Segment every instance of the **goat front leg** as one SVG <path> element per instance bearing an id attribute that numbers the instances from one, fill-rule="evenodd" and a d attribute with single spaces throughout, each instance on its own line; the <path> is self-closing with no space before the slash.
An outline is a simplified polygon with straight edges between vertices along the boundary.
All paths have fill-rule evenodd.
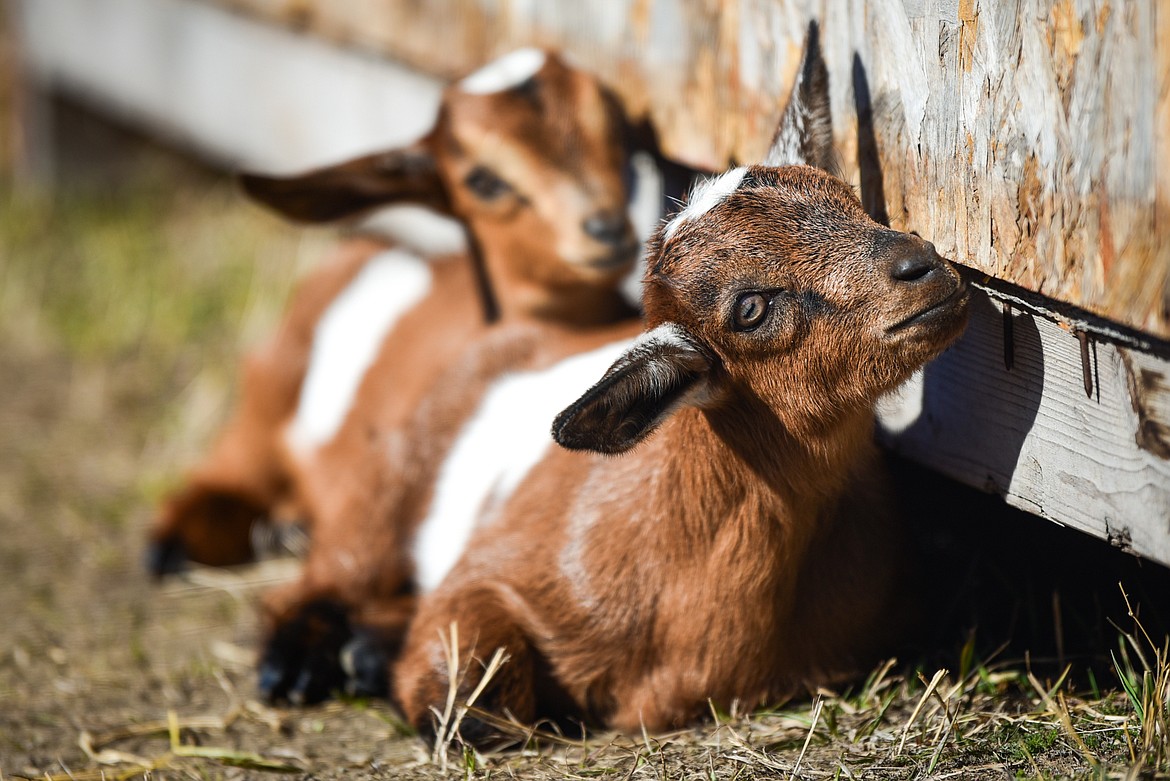
<path id="1" fill-rule="evenodd" d="M 425 601 L 409 632 L 402 657 L 392 671 L 398 701 L 407 719 L 429 743 L 438 739 L 443 714 L 451 720 L 482 683 L 483 687 L 473 703 L 474 707 L 528 724 L 537 716 L 537 675 L 540 658 L 529 637 L 495 593 L 486 590 L 451 592 L 443 597 L 433 595 Z M 446 724 L 447 736 L 455 729 L 464 742 L 482 748 L 495 744 L 505 737 L 487 722 L 467 714 L 457 725 Z M 485 681 L 493 658 L 501 648 L 504 660 Z M 447 704 L 451 688 L 455 686 L 455 710 L 447 713 Z"/>
<path id="2" fill-rule="evenodd" d="M 386 672 L 390 661 L 397 656 L 416 605 L 399 510 L 403 485 L 377 448 L 357 451 L 363 458 L 353 458 L 355 451 L 338 451 L 352 458 L 319 459 L 317 479 L 333 490 L 317 492 L 311 505 L 315 520 L 302 575 L 297 583 L 271 593 L 265 604 L 267 631 L 261 658 L 260 694 L 272 700 L 312 701 L 326 698 L 334 689 L 361 696 L 385 696 L 390 692 Z"/>
<path id="3" fill-rule="evenodd" d="M 344 674 L 339 661 L 341 649 L 353 636 L 347 607 L 336 595 L 313 587 L 302 580 L 274 590 L 266 595 L 262 606 L 264 633 L 258 665 L 258 690 L 263 699 L 272 702 L 287 700 L 296 704 L 307 704 L 324 700 L 344 685 Z"/>
<path id="4" fill-rule="evenodd" d="M 165 501 L 151 529 L 146 564 L 151 574 L 157 577 L 181 571 L 188 561 L 217 567 L 244 564 L 255 559 L 252 534 L 254 524 L 270 522 L 273 508 L 289 497 L 289 476 L 281 453 L 279 440 L 282 427 L 295 408 L 307 347 L 283 332 L 245 361 L 240 403 L 212 450 L 182 488 Z"/>
<path id="5" fill-rule="evenodd" d="M 155 579 L 182 572 L 190 561 L 213 566 L 229 566 L 247 563 L 254 558 L 253 531 L 254 524 L 266 522 L 272 503 L 269 496 L 239 485 L 231 485 L 226 482 L 196 478 L 166 500 L 155 519 L 145 554 L 145 567 Z"/>
<path id="6" fill-rule="evenodd" d="M 415 596 L 401 591 L 390 595 L 371 594 L 359 602 L 328 587 L 314 586 L 310 581 L 302 580 L 267 594 L 263 608 L 265 630 L 258 670 L 258 686 L 261 696 L 270 701 L 286 700 L 300 704 L 319 702 L 339 691 L 352 696 L 388 697 L 390 693 L 386 670 L 400 649 L 415 607 Z"/>
<path id="7" fill-rule="evenodd" d="M 255 524 L 281 520 L 272 517 L 274 508 L 297 497 L 283 439 L 284 429 L 296 411 L 308 367 L 315 327 L 327 307 L 372 257 L 386 246 L 382 243 L 359 238 L 347 241 L 300 285 L 277 332 L 243 361 L 239 404 L 208 455 L 192 473 L 184 487 L 171 495 L 161 508 L 149 534 L 145 565 L 156 578 L 181 570 L 188 561 L 217 566 L 243 564 L 255 559 L 251 530 Z"/>
<path id="8" fill-rule="evenodd" d="M 400 654 L 407 630 L 415 612 L 417 600 L 412 594 L 404 593 L 387 598 L 372 599 L 357 607 L 351 615 L 352 637 L 340 650 L 340 663 L 346 677 L 345 686 L 347 693 L 356 696 L 394 697 L 388 676 L 389 667 Z"/>

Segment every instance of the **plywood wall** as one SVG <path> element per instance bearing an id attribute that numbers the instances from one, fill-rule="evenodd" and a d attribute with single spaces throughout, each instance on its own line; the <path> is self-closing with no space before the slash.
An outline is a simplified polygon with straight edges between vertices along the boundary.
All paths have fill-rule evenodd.
<path id="1" fill-rule="evenodd" d="M 876 148 L 891 223 L 931 238 L 945 254 L 990 274 L 1162 338 L 1170 338 L 1170 42 L 1170 4 L 1152 0 L 399 0 L 211 0 L 407 63 L 432 74 L 452 78 L 517 45 L 535 43 L 563 49 L 613 82 L 632 112 L 650 117 L 668 154 L 696 167 L 718 169 L 733 161 L 752 161 L 763 151 L 799 57 L 800 41 L 808 18 L 821 19 L 844 169 L 857 183 L 858 117 L 872 109 L 872 143 L 862 136 L 862 152 Z"/>

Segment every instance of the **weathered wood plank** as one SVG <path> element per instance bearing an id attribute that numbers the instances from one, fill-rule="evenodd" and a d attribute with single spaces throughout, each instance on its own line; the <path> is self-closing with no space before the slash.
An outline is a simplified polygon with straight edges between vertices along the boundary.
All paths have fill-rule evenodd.
<path id="1" fill-rule="evenodd" d="M 24 0 L 18 20 L 32 73 L 38 78 L 100 102 L 106 108 L 230 164 L 282 171 L 326 162 L 413 140 L 428 130 L 437 111 L 442 82 L 394 64 L 345 50 L 204 4 L 180 0 Z"/>
<path id="2" fill-rule="evenodd" d="M 671 156 L 698 167 L 721 168 L 730 161 L 760 158 L 797 61 L 803 28 L 812 15 L 822 20 L 839 136 L 847 171 L 857 172 L 854 78 L 861 72 L 868 82 L 889 210 L 894 225 L 926 234 L 947 254 L 984 272 L 1170 339 L 1170 205 L 1154 196 L 1168 167 L 1164 145 L 1166 118 L 1166 46 L 1156 47 L 1157 30 L 1166 28 L 1167 4 L 1138 0 L 883 0 L 723 0 L 621 0 L 533 3 L 516 0 L 434 0 L 424 3 L 387 0 L 221 0 L 229 5 L 400 59 L 428 72 L 450 78 L 516 45 L 532 43 L 561 47 L 611 80 L 633 111 L 647 113 Z"/>
<path id="3" fill-rule="evenodd" d="M 1162 43 L 1156 47 L 1158 64 L 1158 88 L 1156 130 L 1157 134 L 1156 169 L 1157 177 L 1155 215 L 1156 228 L 1162 232 L 1158 241 L 1160 261 L 1170 266 L 1170 260 L 1167 256 L 1166 225 L 1170 211 L 1170 48 L 1167 44 L 1170 39 L 1170 11 L 1163 5 L 1155 10 L 1157 27 L 1156 40 Z M 1167 273 L 1162 283 L 1162 313 L 1170 313 L 1170 273 Z"/>
<path id="4" fill-rule="evenodd" d="M 1094 535 L 1170 566 L 1170 359 L 1097 338 L 1087 341 L 1093 396 L 1086 396 L 1080 339 L 1067 325 L 1041 313 L 1022 310 L 1017 299 L 1011 318 L 1012 348 L 1005 347 L 1003 301 L 981 294 L 974 300 L 971 324 L 964 338 L 900 391 L 883 401 L 882 414 L 886 441 L 895 449 L 965 483 L 1000 494 L 1012 505 Z M 1012 353 L 1012 369 L 1005 367 L 1007 348 Z"/>
<path id="5" fill-rule="evenodd" d="M 387 61 L 344 49 L 209 5 L 185 0 L 22 0 L 16 8 L 29 73 L 46 86 L 62 88 L 136 124 L 187 145 L 226 165 L 268 171 L 292 171 L 410 142 L 430 129 L 438 108 L 443 82 Z M 463 231 L 452 221 L 416 207 L 396 207 L 382 210 L 366 222 L 370 228 L 396 236 L 423 251 L 455 251 L 463 246 Z"/>

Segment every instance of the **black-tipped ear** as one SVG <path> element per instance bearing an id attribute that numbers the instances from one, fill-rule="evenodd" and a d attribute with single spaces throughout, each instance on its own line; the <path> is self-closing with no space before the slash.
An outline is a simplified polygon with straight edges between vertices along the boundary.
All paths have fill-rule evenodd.
<path id="1" fill-rule="evenodd" d="M 809 25 L 804 46 L 804 54 L 790 98 L 763 164 L 773 166 L 799 164 L 814 166 L 830 172 L 833 167 L 832 119 L 830 106 L 828 74 L 820 46 L 818 24 L 814 19 Z"/>
<path id="2" fill-rule="evenodd" d="M 410 147 L 365 156 L 291 177 L 273 177 L 243 172 L 239 177 L 243 189 L 249 196 L 291 219 L 306 222 L 325 222 L 355 215 L 372 208 L 393 203 L 412 203 L 428 207 L 445 214 L 451 214 L 451 205 L 431 152 L 421 142 Z"/>
<path id="3" fill-rule="evenodd" d="M 559 414 L 553 423 L 552 434 L 557 443 L 568 449 L 614 454 L 625 452 L 644 439 L 672 412 L 680 406 L 702 395 L 712 363 L 706 351 L 701 348 L 679 327 L 668 324 L 643 334 L 606 373 L 602 379 L 573 404 Z"/>

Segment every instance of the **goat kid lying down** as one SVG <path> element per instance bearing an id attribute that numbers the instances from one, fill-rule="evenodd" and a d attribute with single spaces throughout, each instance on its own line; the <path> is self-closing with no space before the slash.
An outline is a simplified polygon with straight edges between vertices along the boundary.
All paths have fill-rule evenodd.
<path id="1" fill-rule="evenodd" d="M 300 284 L 276 334 L 245 360 L 238 407 L 209 454 L 162 507 L 149 536 L 148 567 L 157 576 L 178 570 L 187 560 L 214 565 L 233 565 L 253 559 L 253 524 L 289 502 L 313 524 L 324 517 L 365 516 L 363 487 L 376 485 L 386 439 L 417 406 L 444 367 L 496 317 L 504 322 L 532 319 L 591 325 L 633 316 L 618 287 L 634 262 L 639 245 L 628 219 L 624 119 L 616 100 L 591 76 L 547 52 L 523 48 L 446 88 L 433 131 L 416 143 L 289 178 L 244 175 L 242 184 L 253 198 L 296 220 L 325 223 L 388 204 L 417 203 L 462 221 L 471 253 L 425 259 L 403 247 L 369 239 L 350 239 Z"/>
<path id="2" fill-rule="evenodd" d="M 832 150 L 826 75 L 813 28 L 798 81 L 765 164 L 733 169 L 695 190 L 685 210 L 659 230 L 649 249 L 644 291 L 645 326 L 620 325 L 583 330 L 529 323 L 493 328 L 440 378 L 404 433 L 399 448 L 412 469 L 383 496 L 394 517 L 386 551 L 378 576 L 400 585 L 392 595 L 348 609 L 350 627 L 383 613 L 398 616 L 374 646 L 350 646 L 351 673 L 365 674 L 384 654 L 393 697 L 424 735 L 446 703 L 452 674 L 465 698 L 480 684 L 486 662 L 501 648 L 508 659 L 486 684 L 477 705 L 521 719 L 570 717 L 625 730 L 675 727 L 735 701 L 752 706 L 847 677 L 881 651 L 896 620 L 898 533 L 873 439 L 874 402 L 953 342 L 966 324 L 967 291 L 953 268 L 925 240 L 880 226 L 868 217 L 849 185 L 806 163 L 827 161 Z M 269 634 L 269 650 L 293 636 L 308 657 L 331 646 L 313 639 L 335 628 L 324 601 L 321 611 Z M 486 722 L 466 718 L 462 736 L 477 743 L 493 737 Z M 454 624 L 459 670 L 449 671 L 444 642 Z"/>
<path id="3" fill-rule="evenodd" d="M 873 438 L 874 402 L 954 341 L 965 325 L 967 293 L 956 272 L 927 242 L 871 222 L 847 185 L 816 168 L 791 166 L 734 168 L 695 192 L 687 210 L 660 231 L 652 244 L 644 291 L 646 330 L 632 338 L 627 328 L 596 332 L 588 342 L 548 330 L 508 329 L 484 349 L 523 357 L 461 379 L 454 407 L 474 409 L 454 441 L 414 540 L 415 579 L 423 595 L 391 675 L 395 696 L 411 723 L 426 734 L 447 700 L 450 675 L 443 639 L 456 624 L 459 697 L 471 694 L 497 648 L 508 656 L 476 704 L 527 723 L 538 717 L 571 718 L 624 730 L 677 728 L 708 712 L 708 704 L 756 706 L 850 678 L 893 642 L 901 611 L 897 598 L 899 533 Z M 521 418 L 574 387 L 587 387 L 590 373 L 595 383 L 554 418 L 553 437 L 561 447 L 545 447 L 541 427 Z M 487 723 L 471 719 L 461 726 L 464 739 L 481 743 L 494 737 Z M 508 452 L 506 465 L 487 476 L 484 461 Z M 492 416 L 505 409 L 515 413 L 509 425 Z"/>
<path id="4" fill-rule="evenodd" d="M 483 503 L 463 497 L 460 504 L 479 508 L 461 554 L 447 570 L 420 556 L 417 582 L 426 590 L 393 673 L 396 695 L 413 725 L 425 731 L 446 701 L 450 677 L 441 637 L 456 623 L 462 697 L 479 685 L 484 663 L 500 647 L 509 657 L 480 696 L 480 705 L 522 720 L 569 715 L 624 730 L 668 728 L 688 723 L 714 704 L 754 706 L 854 674 L 880 647 L 893 622 L 896 542 L 873 441 L 874 401 L 952 343 L 965 325 L 967 292 L 954 269 L 926 241 L 873 223 L 847 185 L 821 170 L 796 164 L 736 168 L 707 183 L 652 241 L 644 289 L 645 331 L 631 341 L 600 331 L 590 352 L 568 351 L 553 333 L 513 336 L 532 352 L 524 361 L 480 378 L 478 410 L 460 433 L 441 472 L 431 509 L 416 537 L 415 550 L 426 555 L 440 525 L 457 526 L 458 512 L 440 513 L 449 484 L 468 485 L 457 458 L 477 445 L 518 453 L 521 433 L 485 422 L 498 395 L 525 382 L 559 384 L 594 370 L 599 380 L 556 417 L 552 433 L 560 448 L 534 448 L 491 481 L 479 476 Z M 811 37 L 801 83 L 784 117 L 804 132 L 782 126 L 768 161 L 775 164 L 821 159 L 829 138 L 824 68 Z M 483 722 L 464 723 L 464 736 L 476 741 L 491 734 Z"/>

